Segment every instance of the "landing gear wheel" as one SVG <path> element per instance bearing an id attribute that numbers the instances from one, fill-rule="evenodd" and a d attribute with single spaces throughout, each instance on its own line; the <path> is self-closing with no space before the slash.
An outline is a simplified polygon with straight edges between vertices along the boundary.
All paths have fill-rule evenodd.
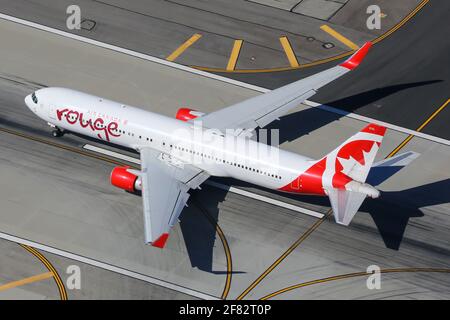
<path id="1" fill-rule="evenodd" d="M 56 129 L 52 131 L 53 138 L 54 137 L 59 137 L 63 136 L 64 132 L 59 129 Z"/>

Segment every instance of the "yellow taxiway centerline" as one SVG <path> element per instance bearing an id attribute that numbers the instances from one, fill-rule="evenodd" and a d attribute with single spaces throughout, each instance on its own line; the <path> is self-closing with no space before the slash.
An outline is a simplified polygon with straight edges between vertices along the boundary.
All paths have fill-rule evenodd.
<path id="1" fill-rule="evenodd" d="M 429 124 L 429 122 L 435 118 L 440 112 L 444 110 L 444 109 L 450 102 L 450 98 L 449 98 L 422 123 L 416 130 L 417 132 L 421 132 L 425 126 Z M 411 139 L 415 136 L 410 134 L 407 138 L 400 143 L 387 157 L 388 158 L 393 156 L 411 140 Z"/>
<path id="2" fill-rule="evenodd" d="M 325 283 L 340 280 L 351 278 L 369 276 L 372 274 L 365 272 L 354 272 L 356 273 L 351 273 L 334 276 L 319 279 L 298 284 L 284 288 L 263 297 L 259 300 L 267 300 L 284 293 L 292 290 L 317 284 Z M 450 269 L 436 268 L 399 268 L 395 269 L 383 269 L 379 272 L 385 274 L 390 273 L 445 273 L 450 273 Z"/>

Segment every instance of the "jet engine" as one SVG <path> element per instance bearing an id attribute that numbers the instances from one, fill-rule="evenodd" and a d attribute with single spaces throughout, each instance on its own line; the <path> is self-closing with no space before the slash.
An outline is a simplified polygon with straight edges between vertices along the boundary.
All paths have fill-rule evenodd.
<path id="1" fill-rule="evenodd" d="M 116 167 L 112 170 L 110 178 L 111 184 L 116 187 L 120 188 L 129 192 L 135 192 L 142 189 L 142 185 L 141 178 L 134 174 L 129 172 L 130 166 L 122 166 L 120 167 Z"/>

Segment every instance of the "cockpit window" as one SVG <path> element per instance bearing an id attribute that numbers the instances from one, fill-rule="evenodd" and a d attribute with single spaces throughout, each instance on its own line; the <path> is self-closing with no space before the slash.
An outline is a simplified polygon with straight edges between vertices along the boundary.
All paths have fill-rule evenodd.
<path id="1" fill-rule="evenodd" d="M 38 102 L 38 100 L 35 94 L 36 93 L 32 93 L 32 94 L 31 96 L 33 101 L 36 105 Z"/>

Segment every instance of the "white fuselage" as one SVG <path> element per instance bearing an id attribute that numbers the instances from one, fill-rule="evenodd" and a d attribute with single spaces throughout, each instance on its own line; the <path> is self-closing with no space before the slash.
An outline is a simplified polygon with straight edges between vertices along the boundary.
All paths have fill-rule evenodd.
<path id="1" fill-rule="evenodd" d="M 268 188 L 277 189 L 287 186 L 314 164 L 314 160 L 258 142 L 231 134 L 223 134 L 201 127 L 195 122 L 186 122 L 73 90 L 61 88 L 47 88 L 36 91 L 35 95 L 36 103 L 30 94 L 25 100 L 28 107 L 39 117 L 58 128 L 137 150 L 144 146 L 148 146 L 170 156 L 162 159 L 172 164 L 181 166 L 185 163 L 190 163 L 214 176 L 230 177 Z"/>

